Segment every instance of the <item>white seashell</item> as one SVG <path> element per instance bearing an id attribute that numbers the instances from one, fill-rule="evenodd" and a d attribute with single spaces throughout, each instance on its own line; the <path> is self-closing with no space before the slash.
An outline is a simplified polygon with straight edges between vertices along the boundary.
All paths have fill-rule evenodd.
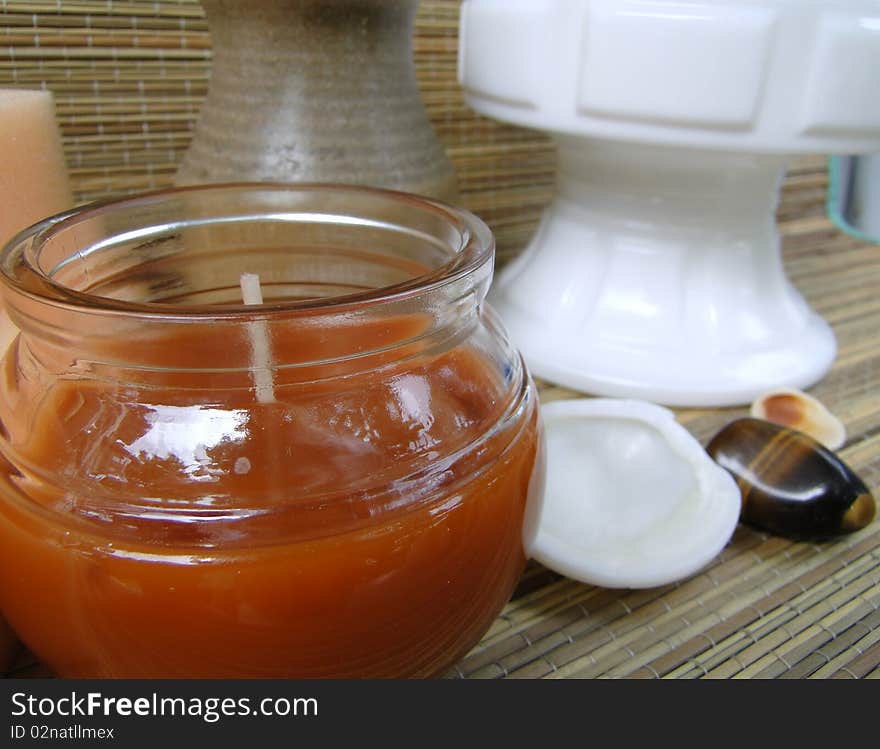
<path id="1" fill-rule="evenodd" d="M 740 517 L 741 494 L 731 475 L 716 464 L 692 435 L 678 423 L 670 410 L 645 401 L 596 398 L 552 402 L 542 406 L 547 443 L 547 478 L 543 500 L 529 506 L 524 527 L 525 553 L 544 565 L 576 580 L 612 588 L 642 588 L 664 585 L 692 575 L 713 559 L 727 545 Z"/>
<path id="2" fill-rule="evenodd" d="M 750 416 L 768 421 L 800 431 L 810 436 L 831 450 L 837 450 L 846 443 L 846 430 L 841 421 L 829 411 L 825 405 L 811 395 L 793 388 L 778 388 L 761 395 L 751 404 Z"/>

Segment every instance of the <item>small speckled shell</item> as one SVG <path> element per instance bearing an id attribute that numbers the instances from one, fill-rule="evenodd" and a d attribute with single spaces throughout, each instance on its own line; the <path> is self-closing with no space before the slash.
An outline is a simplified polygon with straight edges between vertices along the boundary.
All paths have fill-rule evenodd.
<path id="1" fill-rule="evenodd" d="M 846 440 L 846 430 L 842 423 L 822 402 L 810 395 L 799 390 L 786 388 L 773 390 L 762 395 L 751 404 L 750 416 L 767 420 L 806 433 L 831 450 L 836 450 L 843 446 Z"/>
<path id="2" fill-rule="evenodd" d="M 864 483 L 840 458 L 808 435 L 762 419 L 744 418 L 730 423 L 715 435 L 707 447 L 709 454 L 735 478 L 742 494 L 741 521 L 775 534 L 800 540 L 819 540 L 855 531 L 867 526 L 875 516 L 876 504 L 873 496 Z"/>

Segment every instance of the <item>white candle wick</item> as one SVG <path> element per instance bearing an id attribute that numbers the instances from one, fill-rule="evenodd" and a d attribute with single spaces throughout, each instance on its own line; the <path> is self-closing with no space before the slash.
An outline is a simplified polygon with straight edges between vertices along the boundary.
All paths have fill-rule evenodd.
<path id="1" fill-rule="evenodd" d="M 253 375 L 257 401 L 264 403 L 274 402 L 275 398 L 271 366 L 271 351 L 267 324 L 265 320 L 258 320 L 247 323 L 251 347 Z M 259 275 L 250 273 L 245 273 L 240 276 L 241 293 L 244 304 L 249 305 L 261 305 L 263 301 Z"/>

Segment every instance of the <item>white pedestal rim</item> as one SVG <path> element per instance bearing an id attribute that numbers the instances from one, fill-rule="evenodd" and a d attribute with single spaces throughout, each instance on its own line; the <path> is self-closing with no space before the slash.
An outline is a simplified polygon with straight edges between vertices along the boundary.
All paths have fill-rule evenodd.
<path id="1" fill-rule="evenodd" d="M 499 316 L 512 342 L 520 351 L 533 376 L 588 395 L 618 398 L 635 398 L 673 407 L 733 407 L 747 405 L 763 393 L 778 387 L 791 387 L 805 390 L 820 381 L 832 367 L 837 353 L 836 338 L 830 326 L 816 314 L 810 313 L 801 332 L 791 346 L 769 350 L 743 351 L 735 355 L 740 368 L 764 373 L 750 380 L 725 374 L 730 368 L 728 358 L 719 358 L 714 361 L 708 356 L 700 362 L 700 371 L 716 367 L 710 378 L 691 376 L 686 362 L 673 350 L 662 356 L 652 352 L 648 374 L 643 380 L 620 376 L 620 357 L 601 342 L 586 337 L 574 338 L 558 335 L 530 319 L 501 295 L 490 293 L 488 301 Z M 778 370 L 768 373 L 763 367 L 750 365 L 750 360 L 769 356 L 779 362 Z M 580 358 L 572 355 L 580 351 L 589 352 Z"/>

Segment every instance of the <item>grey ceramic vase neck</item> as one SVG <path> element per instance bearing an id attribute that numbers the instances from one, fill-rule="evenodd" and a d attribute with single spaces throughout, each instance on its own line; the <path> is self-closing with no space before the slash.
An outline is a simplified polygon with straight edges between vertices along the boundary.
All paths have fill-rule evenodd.
<path id="1" fill-rule="evenodd" d="M 202 0 L 213 44 L 212 78 L 192 140 L 176 175 L 177 184 L 236 181 L 318 181 L 386 187 L 453 201 L 457 198 L 454 171 L 428 118 L 417 82 L 412 54 L 412 39 L 417 0 Z"/>

